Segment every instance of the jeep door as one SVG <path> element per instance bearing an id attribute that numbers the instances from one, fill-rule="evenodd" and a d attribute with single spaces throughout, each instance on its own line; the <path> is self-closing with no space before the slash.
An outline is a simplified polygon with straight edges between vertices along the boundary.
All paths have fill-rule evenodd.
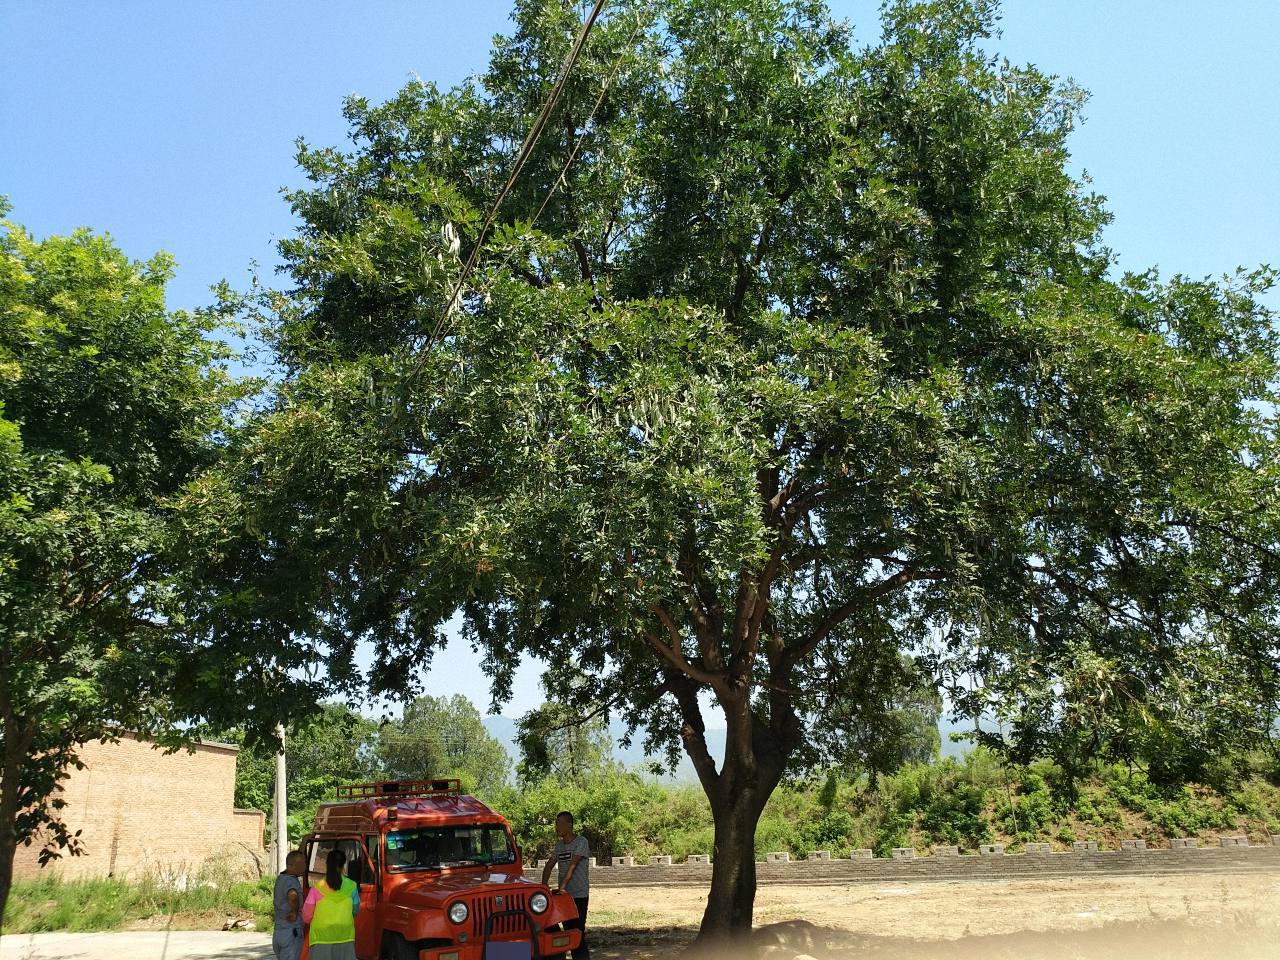
<path id="1" fill-rule="evenodd" d="M 355 951 L 359 960 L 378 960 L 381 945 L 383 921 L 381 907 L 380 848 L 377 836 L 369 836 L 368 843 L 360 836 L 306 837 L 307 873 L 308 887 L 324 878 L 326 858 L 331 850 L 339 848 L 346 856 L 346 874 L 359 885 L 360 909 L 356 919 Z"/>

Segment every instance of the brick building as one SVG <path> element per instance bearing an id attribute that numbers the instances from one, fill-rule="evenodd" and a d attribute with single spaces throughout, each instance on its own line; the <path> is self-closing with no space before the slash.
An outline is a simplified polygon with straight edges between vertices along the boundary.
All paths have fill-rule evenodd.
<path id="1" fill-rule="evenodd" d="M 260 811 L 234 808 L 234 794 L 237 747 L 209 742 L 168 755 L 147 740 L 124 734 L 117 743 L 85 743 L 80 753 L 86 768 L 72 771 L 63 784 L 63 796 L 67 803 L 61 814 L 72 832 L 80 829 L 84 855 L 75 857 L 65 855 L 42 869 L 66 877 L 137 876 L 150 872 L 172 877 L 194 874 L 203 869 L 222 869 L 254 876 L 269 868 L 263 845 L 265 815 Z M 37 844 L 19 848 L 15 864 L 15 878 L 30 878 L 40 873 Z"/>

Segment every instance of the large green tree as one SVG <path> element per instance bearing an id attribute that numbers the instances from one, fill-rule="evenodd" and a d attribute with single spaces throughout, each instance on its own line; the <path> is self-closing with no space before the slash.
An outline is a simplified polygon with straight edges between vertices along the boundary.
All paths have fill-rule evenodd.
<path id="1" fill-rule="evenodd" d="M 37 241 L 19 227 L 4 220 L 0 224 L 0 747 L 0 914 L 9 894 L 16 845 L 40 843 L 42 861 L 80 846 L 60 818 L 58 789 L 84 741 L 111 738 L 123 729 L 170 733 L 172 678 L 181 612 L 174 595 L 180 576 L 171 503 L 194 473 L 213 462 L 224 407 L 235 388 L 219 365 L 225 350 L 207 336 L 218 317 L 166 311 L 164 296 L 173 261 L 163 253 L 143 262 L 129 260 L 108 238 L 83 231 Z"/>
<path id="2" fill-rule="evenodd" d="M 811 0 L 663 0 L 617 4 L 600 20 L 492 230 L 478 229 L 578 30 L 576 3 L 519 0 L 511 36 L 498 39 L 487 74 L 448 91 L 416 81 L 383 105 L 349 100 L 350 149 L 300 148 L 310 186 L 290 195 L 301 228 L 281 246 L 293 289 L 260 299 L 285 374 L 276 397 L 210 494 L 244 519 L 210 555 L 211 573 L 294 588 L 209 626 L 210 649 L 234 651 L 269 629 L 280 651 L 356 684 L 350 656 L 357 637 L 373 645 L 375 690 L 410 690 L 458 616 L 503 698 L 522 653 L 544 658 L 550 694 L 584 712 L 604 703 L 661 745 L 684 747 L 715 813 L 715 864 L 702 935 L 725 936 L 750 926 L 755 885 L 754 832 L 765 801 L 788 769 L 839 739 L 830 721 L 857 725 L 902 697 L 903 652 L 967 715 L 996 715 L 1026 754 L 1107 752 L 1119 713 L 1224 738 L 1256 738 L 1276 699 L 1274 383 L 1277 341 L 1259 297 L 1274 280 L 1265 270 L 1217 282 L 1116 273 L 1102 237 L 1104 205 L 1069 165 L 1068 139 L 1085 98 L 1070 85 L 988 54 L 997 10 L 988 0 L 888 3 L 879 40 L 864 45 Z M 726 756 L 717 764 L 703 737 L 709 702 L 727 723 Z M 479 265 L 452 303 L 463 256 Z"/>
<path id="3" fill-rule="evenodd" d="M 383 779 L 425 779 L 457 777 L 463 780 L 465 789 L 490 799 L 509 782 L 510 760 L 503 746 L 487 732 L 480 712 L 465 696 L 446 697 L 423 696 L 407 704 L 399 717 L 378 722 L 341 703 L 328 703 L 291 723 L 286 730 L 285 745 L 290 836 L 295 840 L 313 827 L 316 806 L 335 799 L 335 787 L 345 784 Z M 236 805 L 268 810 L 272 807 L 278 740 L 255 726 L 228 731 L 209 731 L 209 737 L 245 744 L 237 760 Z"/>

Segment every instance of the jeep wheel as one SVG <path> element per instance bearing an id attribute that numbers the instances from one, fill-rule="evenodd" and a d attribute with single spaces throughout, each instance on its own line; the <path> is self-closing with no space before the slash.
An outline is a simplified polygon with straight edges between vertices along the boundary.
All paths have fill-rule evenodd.
<path id="1" fill-rule="evenodd" d="M 384 940 L 380 960 L 418 960 L 418 952 L 407 942 L 403 936 L 397 933 L 390 933 Z"/>

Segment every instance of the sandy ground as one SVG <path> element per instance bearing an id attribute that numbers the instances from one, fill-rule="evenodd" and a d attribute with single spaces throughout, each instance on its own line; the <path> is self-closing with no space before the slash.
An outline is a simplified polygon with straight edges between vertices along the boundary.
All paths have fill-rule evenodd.
<path id="1" fill-rule="evenodd" d="M 783 886 L 763 886 L 756 897 L 756 925 L 778 925 L 775 939 L 788 946 L 775 956 L 809 955 L 892 960 L 907 958 L 1054 960 L 1061 958 L 1211 958 L 1215 960 L 1280 959 L 1280 875 L 1246 875 L 1078 878 L 1047 880 Z M 598 889 L 592 895 L 591 914 L 600 948 L 592 956 L 641 960 L 669 956 L 671 948 L 692 938 L 705 906 L 705 892 L 694 887 Z M 789 925 L 794 920 L 807 921 L 813 928 Z"/>
<path id="2" fill-rule="evenodd" d="M 1280 875 L 1239 875 L 1077 878 L 1067 879 L 938 883 L 765 886 L 758 893 L 755 915 L 765 940 L 779 944 L 768 956 L 785 959 L 805 955 L 836 960 L 1141 960 L 1274 960 L 1280 956 Z M 706 892 L 691 887 L 599 888 L 592 895 L 590 923 L 595 960 L 671 960 L 692 940 L 702 913 Z M 272 955 L 264 934 L 186 931 L 0 937 L 0 960 L 264 960 Z"/>
<path id="3" fill-rule="evenodd" d="M 754 909 L 757 926 L 796 919 L 858 935 L 952 940 L 967 936 L 1096 928 L 1109 923 L 1184 921 L 1196 926 L 1263 918 L 1280 929 L 1280 875 L 1240 875 L 1074 878 L 1037 880 L 826 885 L 761 886 Z M 629 927 L 698 926 L 705 906 L 706 892 L 696 887 L 604 888 L 592 892 L 590 912 L 595 926 Z"/>

